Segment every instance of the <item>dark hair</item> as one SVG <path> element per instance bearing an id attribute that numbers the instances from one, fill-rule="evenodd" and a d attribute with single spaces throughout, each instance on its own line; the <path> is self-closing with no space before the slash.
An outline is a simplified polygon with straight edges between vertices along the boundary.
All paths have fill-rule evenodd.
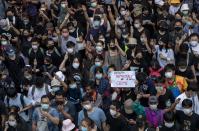
<path id="1" fill-rule="evenodd" d="M 20 117 L 18 113 L 16 112 L 12 112 L 8 114 L 10 115 L 8 116 L 14 116 L 14 117 L 18 123 L 20 121 Z"/>
<path id="2" fill-rule="evenodd" d="M 55 94 L 55 96 L 63 96 L 64 98 L 64 92 L 62 91 L 57 91 Z"/>
<path id="3" fill-rule="evenodd" d="M 103 73 L 103 69 L 100 67 L 96 67 L 95 72 L 94 70 L 95 75 L 97 72 Z"/>
<path id="4" fill-rule="evenodd" d="M 43 99 L 47 99 L 45 98 L 49 99 L 48 95 L 43 95 L 41 98 L 41 102 L 42 100 Z"/>
<path id="5" fill-rule="evenodd" d="M 87 122 L 89 127 L 94 128 L 95 124 L 93 120 L 88 117 L 86 117 L 81 121 L 86 121 Z"/>
<path id="6" fill-rule="evenodd" d="M 35 86 L 39 86 L 38 87 L 43 85 L 44 83 L 44 78 L 39 76 L 37 76 L 35 82 Z"/>
<path id="7" fill-rule="evenodd" d="M 183 43 L 182 45 L 181 43 L 179 50 L 180 48 L 180 52 L 186 52 L 187 53 L 189 49 L 189 47 L 187 43 Z"/>
<path id="8" fill-rule="evenodd" d="M 153 60 L 150 62 L 150 66 L 155 66 L 157 70 L 158 69 L 160 68 L 159 62 L 157 60 Z"/>
<path id="9" fill-rule="evenodd" d="M 189 99 L 184 99 L 182 102 L 182 107 L 192 107 L 192 101 Z"/>
<path id="10" fill-rule="evenodd" d="M 166 65 L 164 70 L 167 71 L 167 70 L 171 70 L 175 71 L 175 65 L 173 64 L 168 64 Z"/>
<path id="11" fill-rule="evenodd" d="M 92 101 L 93 100 L 91 96 L 87 95 L 86 95 L 82 98 L 82 102 L 88 101 Z"/>
<path id="12" fill-rule="evenodd" d="M 192 33 L 189 37 L 191 40 L 191 37 L 196 37 L 194 36 L 198 37 L 199 40 L 199 35 L 196 33 Z"/>
<path id="13" fill-rule="evenodd" d="M 103 61 L 104 59 L 102 55 L 98 54 L 99 55 L 96 55 L 95 59 L 99 59 L 99 60 Z"/>
<path id="14" fill-rule="evenodd" d="M 165 83 L 165 78 L 163 77 L 158 77 L 153 81 L 156 83 Z"/>
<path id="15" fill-rule="evenodd" d="M 112 101 L 111 105 L 115 106 L 117 110 L 120 110 L 121 105 L 120 105 L 118 101 L 114 100 L 115 101 Z"/>
<path id="16" fill-rule="evenodd" d="M 107 72 L 110 68 L 114 68 L 112 69 L 116 70 L 116 66 L 112 64 L 112 65 L 109 66 L 107 70 Z"/>
<path id="17" fill-rule="evenodd" d="M 75 45 L 75 43 L 71 41 L 68 41 L 66 44 L 66 45 L 69 49 L 69 47 L 74 47 Z"/>
<path id="18" fill-rule="evenodd" d="M 33 37 L 31 40 L 31 42 L 38 42 L 39 41 L 37 37 Z"/>
<path id="19" fill-rule="evenodd" d="M 166 122 L 173 122 L 175 118 L 174 115 L 174 113 L 170 111 L 171 112 L 168 112 L 164 113 L 163 117 Z"/>
<path id="20" fill-rule="evenodd" d="M 67 26 L 63 26 L 61 29 L 62 32 L 65 28 L 66 29 L 68 30 Z"/>
<path id="21" fill-rule="evenodd" d="M 95 82 L 93 81 L 89 81 L 85 83 L 85 87 L 90 87 L 92 89 L 96 89 L 95 86 Z"/>
<path id="22" fill-rule="evenodd" d="M 49 56 L 45 56 L 44 60 L 50 63 L 52 63 L 52 58 Z"/>
<path id="23" fill-rule="evenodd" d="M 137 79 L 139 83 L 143 83 L 145 80 L 146 82 L 147 76 L 145 73 L 141 72 L 140 72 L 136 74 L 136 79 Z"/>
<path id="24" fill-rule="evenodd" d="M 197 89 L 197 83 L 195 82 L 189 82 L 188 84 L 187 91 L 197 91 L 198 87 Z"/>

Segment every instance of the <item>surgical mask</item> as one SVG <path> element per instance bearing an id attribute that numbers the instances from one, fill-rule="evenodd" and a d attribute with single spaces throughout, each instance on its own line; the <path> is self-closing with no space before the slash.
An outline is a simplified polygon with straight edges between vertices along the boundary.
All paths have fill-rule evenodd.
<path id="1" fill-rule="evenodd" d="M 12 121 L 8 121 L 8 124 L 13 127 L 16 127 L 17 123 L 16 124 L 16 120 Z"/>
<path id="2" fill-rule="evenodd" d="M 81 43 L 77 43 L 77 46 L 78 50 L 82 50 L 86 47 L 83 46 L 85 45 Z"/>
<path id="3" fill-rule="evenodd" d="M 66 4 L 64 3 L 62 3 L 61 6 L 62 8 L 66 8 Z"/>
<path id="4" fill-rule="evenodd" d="M 126 15 L 126 11 L 124 10 L 120 12 L 122 16 Z"/>
<path id="5" fill-rule="evenodd" d="M 41 104 L 41 109 L 44 110 L 48 110 L 49 108 L 49 104 Z"/>
<path id="6" fill-rule="evenodd" d="M 73 68 L 78 69 L 79 67 L 79 63 L 74 63 L 72 64 Z"/>
<path id="7" fill-rule="evenodd" d="M 141 26 L 139 25 L 141 24 L 138 23 L 134 24 L 134 26 L 135 28 L 139 28 Z"/>
<path id="8" fill-rule="evenodd" d="M 101 52 L 103 49 L 104 48 L 100 46 L 96 46 L 96 51 L 97 51 Z"/>
<path id="9" fill-rule="evenodd" d="M 172 74 L 173 76 L 172 72 L 166 72 L 165 75 L 166 78 L 172 78 Z"/>
<path id="10" fill-rule="evenodd" d="M 198 43 L 197 41 L 190 41 L 190 43 L 192 47 L 196 47 Z"/>
<path id="11" fill-rule="evenodd" d="M 87 104 L 83 106 L 85 108 L 83 109 L 90 110 L 92 108 L 91 104 Z"/>
<path id="12" fill-rule="evenodd" d="M 38 46 L 36 45 L 32 45 L 32 47 L 34 50 L 38 49 Z"/>
<path id="13" fill-rule="evenodd" d="M 120 26 L 124 24 L 123 20 L 118 20 L 117 24 Z"/>
<path id="14" fill-rule="evenodd" d="M 101 38 L 98 40 L 105 42 L 105 38 Z"/>
<path id="15" fill-rule="evenodd" d="M 29 20 L 28 19 L 24 19 L 23 22 L 26 26 L 29 22 Z"/>
<path id="16" fill-rule="evenodd" d="M 181 72 L 184 72 L 188 69 L 184 68 L 179 68 L 180 73 Z"/>
<path id="17" fill-rule="evenodd" d="M 96 7 L 97 6 L 97 2 L 92 2 L 91 5 L 91 7 Z"/>
<path id="18" fill-rule="evenodd" d="M 157 104 L 152 104 L 150 105 L 149 106 L 151 110 L 156 110 L 157 108 Z"/>
<path id="19" fill-rule="evenodd" d="M 183 15 L 188 15 L 189 13 L 189 11 L 188 10 L 184 10 L 183 12 L 182 10 Z"/>
<path id="20" fill-rule="evenodd" d="M 1 43 L 3 45 L 7 45 L 8 44 L 7 40 L 2 40 Z"/>
<path id="21" fill-rule="evenodd" d="M 60 90 L 60 87 L 52 87 L 52 90 L 54 93 Z"/>
<path id="22" fill-rule="evenodd" d="M 95 66 L 100 67 L 101 66 L 101 62 L 95 62 Z"/>
<path id="23" fill-rule="evenodd" d="M 29 80 L 33 79 L 32 78 L 32 75 L 25 75 L 24 77 Z"/>
<path id="24" fill-rule="evenodd" d="M 72 52 L 73 54 L 74 49 L 72 48 L 67 48 L 67 52 L 71 54 Z"/>
<path id="25" fill-rule="evenodd" d="M 192 109 L 183 109 L 183 111 L 185 115 L 189 115 L 192 111 Z"/>
<path id="26" fill-rule="evenodd" d="M 102 74 L 96 74 L 96 79 L 101 79 L 102 78 Z"/>
<path id="27" fill-rule="evenodd" d="M 114 116 L 118 113 L 114 110 L 110 109 L 110 112 L 111 116 Z"/>
<path id="28" fill-rule="evenodd" d="M 165 122 L 165 126 L 169 128 L 173 127 L 174 126 L 174 122 Z"/>
<path id="29" fill-rule="evenodd" d="M 87 131 L 89 130 L 85 127 L 81 126 L 81 131 Z"/>
<path id="30" fill-rule="evenodd" d="M 94 27 L 99 27 L 100 25 L 100 21 L 96 20 L 93 22 Z"/>
<path id="31" fill-rule="evenodd" d="M 77 88 L 77 84 L 75 83 L 72 84 L 71 85 L 70 83 L 69 88 L 73 89 Z"/>

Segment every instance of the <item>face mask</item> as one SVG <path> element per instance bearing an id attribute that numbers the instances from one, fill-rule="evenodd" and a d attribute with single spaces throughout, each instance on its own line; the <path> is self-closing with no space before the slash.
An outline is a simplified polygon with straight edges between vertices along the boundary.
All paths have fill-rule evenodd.
<path id="1" fill-rule="evenodd" d="M 97 6 L 97 2 L 92 2 L 91 5 L 91 7 L 96 7 Z"/>
<path id="2" fill-rule="evenodd" d="M 100 46 L 96 46 L 96 51 L 102 52 L 101 51 L 104 49 Z"/>
<path id="3" fill-rule="evenodd" d="M 81 129 L 81 131 L 88 131 L 88 129 L 87 128 L 82 126 Z"/>
<path id="4" fill-rule="evenodd" d="M 114 110 L 110 109 L 110 112 L 111 116 L 115 116 L 117 112 Z"/>
<path id="5" fill-rule="evenodd" d="M 166 78 L 172 78 L 172 74 L 173 76 L 172 72 L 166 72 L 165 75 Z"/>
<path id="6" fill-rule="evenodd" d="M 85 45 L 81 43 L 77 43 L 77 46 L 78 50 L 82 50 L 86 47 L 83 46 Z"/>
<path id="7" fill-rule="evenodd" d="M 124 24 L 124 21 L 122 20 L 118 20 L 118 23 L 117 21 L 118 26 L 120 26 Z"/>
<path id="8" fill-rule="evenodd" d="M 13 16 L 7 16 L 7 17 L 11 22 L 13 20 Z"/>
<path id="9" fill-rule="evenodd" d="M 54 49 L 54 45 L 51 45 L 47 47 L 49 51 L 50 50 L 53 50 Z"/>
<path id="10" fill-rule="evenodd" d="M 145 38 L 141 37 L 140 40 L 142 43 L 144 42 Z"/>
<path id="11" fill-rule="evenodd" d="M 62 8 L 66 8 L 66 4 L 64 3 L 62 3 L 61 6 Z"/>
<path id="12" fill-rule="evenodd" d="M 49 108 L 49 104 L 41 104 L 41 109 L 44 110 L 48 110 Z"/>
<path id="13" fill-rule="evenodd" d="M 60 87 L 52 87 L 52 90 L 54 93 L 60 90 Z"/>
<path id="14" fill-rule="evenodd" d="M 100 25 L 100 21 L 96 20 L 93 22 L 94 27 L 99 27 Z"/>
<path id="15" fill-rule="evenodd" d="M 116 50 L 116 46 L 112 47 L 110 47 L 110 50 Z"/>
<path id="16" fill-rule="evenodd" d="M 67 48 L 67 52 L 70 54 L 73 53 L 73 48 Z"/>
<path id="17" fill-rule="evenodd" d="M 120 12 L 122 16 L 126 15 L 126 11 L 124 10 Z"/>
<path id="18" fill-rule="evenodd" d="M 79 67 L 79 63 L 74 63 L 72 64 L 73 68 L 78 69 Z"/>
<path id="19" fill-rule="evenodd" d="M 157 92 L 161 92 L 163 90 L 163 86 L 157 86 L 155 87 L 157 91 Z"/>
<path id="20" fill-rule="evenodd" d="M 95 66 L 100 67 L 101 66 L 101 62 L 95 62 Z"/>
<path id="21" fill-rule="evenodd" d="M 165 126 L 169 128 L 173 127 L 174 126 L 174 122 L 165 122 Z"/>
<path id="22" fill-rule="evenodd" d="M 36 45 L 32 45 L 33 50 L 39 49 L 38 48 L 38 46 Z"/>
<path id="23" fill-rule="evenodd" d="M 137 46 L 136 45 L 130 44 L 128 45 L 127 45 L 129 49 L 133 49 Z"/>
<path id="24" fill-rule="evenodd" d="M 96 74 L 96 79 L 101 79 L 102 78 L 102 74 Z"/>
<path id="25" fill-rule="evenodd" d="M 17 123 L 16 124 L 16 120 L 14 121 L 8 121 L 8 124 L 13 127 L 16 127 Z"/>
<path id="26" fill-rule="evenodd" d="M 188 21 L 185 23 L 190 26 L 192 25 L 192 22 Z"/>
<path id="27" fill-rule="evenodd" d="M 159 29 L 161 32 L 165 32 L 166 30 L 166 28 L 160 27 Z"/>
<path id="28" fill-rule="evenodd" d="M 77 84 L 75 83 L 71 84 L 68 86 L 72 89 L 73 89 L 77 88 Z"/>
<path id="29" fill-rule="evenodd" d="M 90 110 L 92 108 L 91 104 L 89 104 L 82 106 L 85 108 L 83 109 Z"/>
<path id="30" fill-rule="evenodd" d="M 185 72 L 186 70 L 186 68 L 182 69 L 184 68 L 179 68 L 180 73 L 181 72 Z"/>
<path id="31" fill-rule="evenodd" d="M 175 29 L 177 31 L 179 31 L 183 28 L 180 26 L 176 26 Z"/>
<path id="32" fill-rule="evenodd" d="M 123 35 L 122 33 L 122 37 L 125 39 L 128 38 L 128 33 L 127 35 Z"/>
<path id="33" fill-rule="evenodd" d="M 157 109 L 157 105 L 155 104 L 151 105 L 149 105 L 150 109 L 152 110 L 156 110 Z"/>
<path id="34" fill-rule="evenodd" d="M 183 15 L 188 15 L 189 13 L 189 11 L 187 10 L 185 10 L 183 11 L 182 12 Z"/>
<path id="35" fill-rule="evenodd" d="M 134 26 L 135 28 L 139 28 L 141 26 L 139 25 L 141 24 L 138 23 L 134 24 Z"/>
<path id="36" fill-rule="evenodd" d="M 24 25 L 27 25 L 29 22 L 29 20 L 25 19 L 23 21 Z"/>
<path id="37" fill-rule="evenodd" d="M 99 41 L 101 41 L 105 42 L 105 38 L 100 38 Z"/>
<path id="38" fill-rule="evenodd" d="M 32 75 L 28 75 L 24 76 L 26 79 L 31 80 L 32 79 Z"/>
<path id="39" fill-rule="evenodd" d="M 2 40 L 1 43 L 3 45 L 7 45 L 9 43 L 5 40 Z"/>
<path id="40" fill-rule="evenodd" d="M 184 114 L 187 115 L 191 114 L 192 110 L 193 109 L 183 109 Z"/>
<path id="41" fill-rule="evenodd" d="M 73 28 L 68 31 L 71 33 L 73 33 L 75 30 L 74 26 Z"/>
<path id="42" fill-rule="evenodd" d="M 190 43 L 192 47 L 196 47 L 198 43 L 197 41 L 191 41 Z"/>

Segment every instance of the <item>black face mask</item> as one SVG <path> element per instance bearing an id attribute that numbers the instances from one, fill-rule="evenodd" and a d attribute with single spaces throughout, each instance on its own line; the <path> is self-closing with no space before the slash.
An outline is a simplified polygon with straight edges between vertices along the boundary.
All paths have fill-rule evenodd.
<path id="1" fill-rule="evenodd" d="M 136 58 L 136 61 L 140 63 L 142 60 L 142 58 Z"/>
<path id="2" fill-rule="evenodd" d="M 64 101 L 56 101 L 57 105 L 63 105 L 64 103 Z"/>
<path id="3" fill-rule="evenodd" d="M 133 44 L 129 44 L 127 45 L 129 49 L 133 49 L 137 46 Z"/>
<path id="4" fill-rule="evenodd" d="M 116 49 L 115 45 L 114 47 L 110 47 L 111 50 L 116 50 Z"/>
<path id="5" fill-rule="evenodd" d="M 7 16 L 7 18 L 11 21 L 13 21 L 13 16 Z"/>
<path id="6" fill-rule="evenodd" d="M 163 32 L 167 30 L 166 28 L 162 27 L 160 27 L 159 30 Z"/>
<path id="7" fill-rule="evenodd" d="M 50 50 L 54 49 L 54 45 L 49 46 L 48 47 L 47 46 L 48 50 Z"/>
<path id="8" fill-rule="evenodd" d="M 52 65 L 49 63 L 44 64 L 47 66 L 48 66 Z"/>
<path id="9" fill-rule="evenodd" d="M 137 127 L 140 128 L 144 126 L 144 122 L 140 120 L 137 120 L 136 123 Z"/>
<path id="10" fill-rule="evenodd" d="M 182 27 L 178 26 L 177 27 L 176 25 L 175 30 L 178 31 L 182 30 Z"/>

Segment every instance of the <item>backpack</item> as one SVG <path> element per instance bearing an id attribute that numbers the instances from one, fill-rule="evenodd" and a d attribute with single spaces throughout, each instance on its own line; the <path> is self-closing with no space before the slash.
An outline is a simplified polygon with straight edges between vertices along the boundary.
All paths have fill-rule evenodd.
<path id="1" fill-rule="evenodd" d="M 21 93 L 20 95 L 20 100 L 21 104 L 23 107 L 24 109 L 25 106 L 24 97 Z M 6 101 L 9 108 L 9 100 L 11 100 L 7 97 L 6 96 Z"/>
<path id="2" fill-rule="evenodd" d="M 34 85 L 32 89 L 31 94 L 33 97 L 34 100 L 34 95 L 36 86 Z M 45 90 L 46 94 L 49 94 L 50 90 L 49 92 L 48 86 L 49 85 L 45 84 Z"/>

